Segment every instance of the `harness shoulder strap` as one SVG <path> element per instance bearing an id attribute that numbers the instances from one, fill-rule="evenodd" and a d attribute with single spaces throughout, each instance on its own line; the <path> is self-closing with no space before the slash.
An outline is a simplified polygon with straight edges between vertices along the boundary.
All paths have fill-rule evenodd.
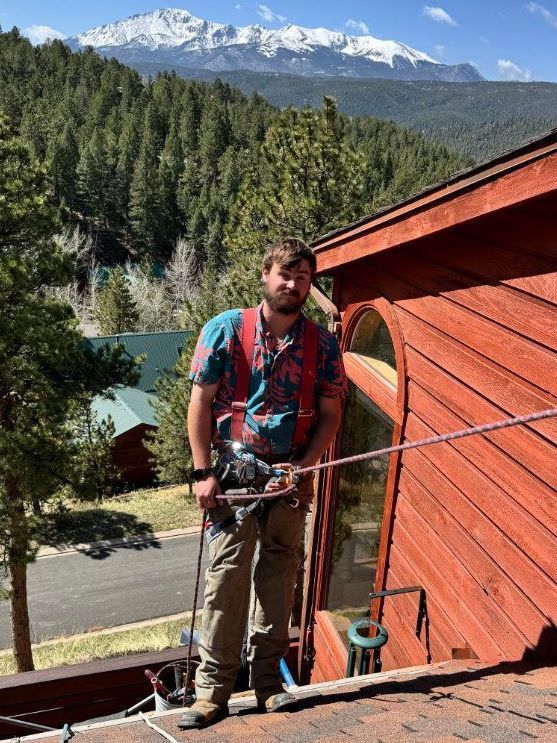
<path id="1" fill-rule="evenodd" d="M 311 426 L 315 414 L 314 403 L 319 335 L 317 324 L 306 318 L 304 333 L 302 374 L 298 413 L 292 444 L 293 449 L 302 445 Z"/>
<path id="2" fill-rule="evenodd" d="M 236 381 L 232 406 L 230 437 L 232 441 L 242 442 L 242 433 L 250 382 L 254 348 L 257 311 L 255 307 L 242 310 L 241 345 L 236 366 Z"/>

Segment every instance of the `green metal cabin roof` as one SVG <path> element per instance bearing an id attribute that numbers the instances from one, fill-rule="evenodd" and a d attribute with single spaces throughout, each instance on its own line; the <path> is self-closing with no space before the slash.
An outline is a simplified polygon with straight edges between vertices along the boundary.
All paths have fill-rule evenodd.
<path id="1" fill-rule="evenodd" d="M 145 392 L 153 392 L 155 381 L 160 378 L 164 371 L 172 371 L 177 363 L 181 351 L 187 339 L 193 331 L 183 330 L 181 331 L 171 331 L 147 333 L 128 333 L 117 335 L 86 338 L 86 343 L 94 350 L 98 350 L 101 346 L 119 344 L 123 345 L 127 354 L 132 358 L 144 353 L 146 357 L 139 369 L 141 376 L 136 388 Z"/>
<path id="2" fill-rule="evenodd" d="M 152 404 L 156 399 L 156 395 L 145 392 L 139 389 L 128 387 L 117 387 L 113 389 L 115 400 L 109 400 L 97 395 L 92 402 L 92 409 L 96 414 L 99 420 L 105 420 L 111 417 L 115 427 L 113 438 L 117 437 L 141 424 L 157 426 L 158 424 Z"/>

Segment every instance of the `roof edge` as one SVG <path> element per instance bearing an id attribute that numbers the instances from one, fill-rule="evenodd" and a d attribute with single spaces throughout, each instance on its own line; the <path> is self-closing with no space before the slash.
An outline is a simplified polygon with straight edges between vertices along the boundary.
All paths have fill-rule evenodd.
<path id="1" fill-rule="evenodd" d="M 373 213 L 345 226 L 327 233 L 310 244 L 318 257 L 341 242 L 346 242 L 348 237 L 355 238 L 369 231 L 437 205 L 443 200 L 477 188 L 482 185 L 557 151 L 557 127 L 540 137 L 530 140 L 517 148 L 503 152 L 495 158 L 457 173 L 445 181 L 433 185 L 409 198 Z"/>

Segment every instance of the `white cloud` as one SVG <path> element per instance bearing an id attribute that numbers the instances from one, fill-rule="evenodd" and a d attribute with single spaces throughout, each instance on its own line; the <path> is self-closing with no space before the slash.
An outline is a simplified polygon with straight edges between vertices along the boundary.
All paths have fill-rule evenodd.
<path id="1" fill-rule="evenodd" d="M 283 22 L 288 19 L 284 16 L 280 15 L 271 10 L 268 6 L 259 4 L 257 7 L 258 8 L 257 13 L 266 21 L 270 23 L 275 22 Z"/>
<path id="2" fill-rule="evenodd" d="M 444 45 L 440 44 L 436 44 L 434 47 L 434 51 L 435 53 L 438 57 L 442 57 L 445 53 L 445 49 Z"/>
<path id="3" fill-rule="evenodd" d="M 544 20 L 550 25 L 557 28 L 557 17 L 549 10 L 543 6 L 537 3 L 533 2 L 527 3 L 526 8 L 532 13 L 541 15 Z"/>
<path id="4" fill-rule="evenodd" d="M 449 13 L 440 7 L 430 6 L 423 6 L 422 15 L 427 17 L 436 22 L 445 23 L 449 25 L 454 27 L 458 25 L 455 20 L 451 17 Z"/>
<path id="5" fill-rule="evenodd" d="M 241 4 L 237 4 L 234 6 L 236 10 L 240 10 L 242 7 L 242 5 Z"/>
<path id="6" fill-rule="evenodd" d="M 503 80 L 510 81 L 518 81 L 527 82 L 532 80 L 532 73 L 528 70 L 523 70 L 516 64 L 509 60 L 499 59 L 497 63 L 498 70 Z"/>
<path id="7" fill-rule="evenodd" d="M 358 20 L 349 19 L 345 24 L 348 29 L 353 30 L 362 34 L 369 34 L 369 28 L 364 21 Z"/>
<path id="8" fill-rule="evenodd" d="M 63 39 L 67 38 L 67 35 L 48 26 L 35 24 L 23 29 L 22 33 L 35 45 L 41 44 L 45 42 L 49 39 Z"/>

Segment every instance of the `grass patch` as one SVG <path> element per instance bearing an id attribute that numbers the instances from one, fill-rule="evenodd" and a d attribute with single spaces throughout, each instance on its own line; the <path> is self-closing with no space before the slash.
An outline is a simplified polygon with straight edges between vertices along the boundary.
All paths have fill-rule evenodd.
<path id="1" fill-rule="evenodd" d="M 54 546 L 69 544 L 84 543 L 152 534 L 156 532 L 201 525 L 201 514 L 187 485 L 137 490 L 104 502 L 101 506 L 70 501 L 65 504 L 65 510 L 47 515 L 45 526 L 41 541 L 43 545 Z"/>
<path id="2" fill-rule="evenodd" d="M 189 627 L 191 616 L 184 614 L 185 617 L 122 630 L 94 633 L 90 635 L 63 638 L 33 646 L 33 657 L 36 670 L 68 665 L 96 660 L 179 647 L 180 630 Z M 12 651 L 0 652 L 0 676 L 16 673 Z M 201 620 L 198 614 L 195 626 L 200 627 Z"/>

